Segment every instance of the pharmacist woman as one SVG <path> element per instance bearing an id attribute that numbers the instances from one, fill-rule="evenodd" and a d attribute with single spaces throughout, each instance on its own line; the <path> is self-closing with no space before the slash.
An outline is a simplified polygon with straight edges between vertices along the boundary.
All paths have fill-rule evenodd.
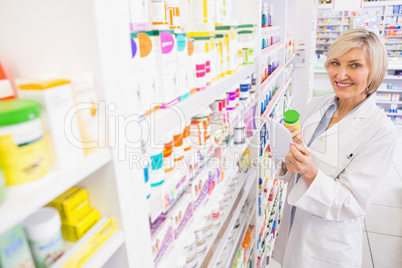
<path id="1" fill-rule="evenodd" d="M 327 267 L 346 268 L 362 268 L 363 223 L 372 195 L 387 173 L 398 136 L 394 125 L 375 104 L 374 95 L 386 74 L 388 62 L 385 47 L 377 35 L 364 29 L 354 29 L 346 32 L 339 36 L 329 49 L 327 60 L 325 64 L 335 95 L 314 98 L 308 105 L 306 113 L 301 121 L 301 131 L 292 131 L 294 143 L 291 147 L 281 171 L 284 179 L 294 184 L 288 195 L 287 202 L 289 206 L 285 207 L 283 223 L 290 228 L 281 226 L 273 258 L 282 264 L 282 268 L 323 268 Z M 286 215 L 291 215 L 286 223 Z"/>

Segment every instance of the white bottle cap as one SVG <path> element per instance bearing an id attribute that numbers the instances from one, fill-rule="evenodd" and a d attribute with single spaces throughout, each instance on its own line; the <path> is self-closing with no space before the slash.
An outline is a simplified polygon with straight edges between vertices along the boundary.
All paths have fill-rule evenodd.
<path id="1" fill-rule="evenodd" d="M 55 235 L 60 229 L 61 225 L 61 221 L 59 213 L 57 209 L 50 207 L 44 207 L 35 212 L 25 219 L 22 223 L 26 231 L 29 240 L 36 241 L 40 241 L 49 239 Z"/>

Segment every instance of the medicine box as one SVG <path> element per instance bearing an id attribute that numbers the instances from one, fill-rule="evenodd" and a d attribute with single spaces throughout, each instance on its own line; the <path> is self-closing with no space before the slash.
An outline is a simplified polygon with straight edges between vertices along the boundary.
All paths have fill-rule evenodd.
<path id="1" fill-rule="evenodd" d="M 215 26 L 215 0 L 191 0 L 190 3 L 190 31 L 196 31 L 200 32 L 205 31 L 213 31 Z"/>
<path id="2" fill-rule="evenodd" d="M 193 219 L 193 207 L 191 194 L 187 193 L 184 193 L 169 212 L 167 215 L 171 220 L 175 239 L 177 239 L 184 229 Z"/>
<path id="3" fill-rule="evenodd" d="M 143 116 L 147 115 L 158 108 L 161 101 L 158 90 L 158 80 L 156 68 L 156 56 L 157 50 L 153 43 L 151 36 L 155 31 L 150 31 L 148 32 L 137 32 L 131 33 L 131 45 L 132 51 L 130 69 L 129 67 L 130 76 L 133 80 L 132 83 L 133 88 L 126 93 L 126 98 L 125 109 L 132 114 L 138 114 L 139 116 Z"/>
<path id="4" fill-rule="evenodd" d="M 186 192 L 191 193 L 194 209 L 195 211 L 198 207 L 208 195 L 209 190 L 210 186 L 210 182 L 211 182 L 213 177 L 212 174 L 212 170 L 208 169 L 204 169 L 204 171 L 202 172 L 194 178 L 190 185 L 190 186 Z"/>
<path id="5" fill-rule="evenodd" d="M 77 106 L 77 114 L 84 151 L 86 155 L 101 147 L 101 148 L 105 147 L 105 135 L 104 126 L 101 125 L 100 114 L 95 84 L 93 75 L 89 73 L 85 74 L 75 75 L 71 77 L 71 82 L 73 87 L 74 99 L 75 103 Z"/>
<path id="6" fill-rule="evenodd" d="M 86 214 L 90 210 L 87 190 L 85 189 L 73 187 L 68 190 L 47 205 L 56 208 L 59 212 L 62 222 L 65 223 L 73 224 L 76 219 L 82 215 Z"/>
<path id="7" fill-rule="evenodd" d="M 132 32 L 137 31 L 146 31 L 150 29 L 149 13 L 148 0 L 129 0 L 130 12 L 130 27 Z"/>
<path id="8" fill-rule="evenodd" d="M 188 177 L 186 173 L 180 172 L 182 171 L 178 169 L 173 172 L 166 174 L 166 178 L 164 183 L 160 187 L 160 192 L 163 211 L 167 211 L 171 204 L 177 200 L 184 189 L 188 184 L 188 182 L 191 178 Z M 184 159 L 181 163 L 185 163 Z"/>
<path id="9" fill-rule="evenodd" d="M 191 94 L 192 94 L 198 91 L 197 90 L 195 83 L 196 72 L 196 68 L 195 65 L 196 65 L 194 41 L 192 38 L 187 38 L 187 43 L 188 59 L 186 63 L 186 68 L 188 72 L 188 86 Z"/>
<path id="10" fill-rule="evenodd" d="M 59 168 L 64 168 L 84 156 L 83 147 L 81 141 L 81 136 L 77 117 L 75 116 L 76 112 L 72 87 L 69 80 L 55 79 L 28 84 L 23 84 L 19 85 L 19 98 L 36 100 L 41 105 L 41 115 L 46 130 L 50 135 L 55 162 L 55 166 Z"/>
<path id="11" fill-rule="evenodd" d="M 146 32 L 150 35 L 152 43 L 152 47 L 156 49 L 156 63 L 157 83 L 158 93 L 160 97 L 161 107 L 163 110 L 179 102 L 180 100 L 180 95 L 178 81 L 179 78 L 177 72 L 177 49 L 176 38 L 173 30 L 167 30 L 165 31 L 154 31 Z"/>
<path id="12" fill-rule="evenodd" d="M 63 223 L 61 229 L 63 237 L 65 240 L 75 242 L 81 238 L 86 233 L 98 222 L 100 218 L 99 213 L 96 209 L 92 208 L 91 207 L 87 214 L 83 214 L 71 223 Z"/>
<path id="13" fill-rule="evenodd" d="M 189 54 L 187 46 L 188 44 L 186 34 L 182 33 L 183 34 L 176 34 L 177 46 L 177 64 L 178 84 L 180 97 L 180 101 L 187 99 L 190 95 L 190 80 L 191 70 L 188 68 Z"/>
<path id="14" fill-rule="evenodd" d="M 162 259 L 168 254 L 172 247 L 174 240 L 174 235 L 173 230 L 170 219 L 161 215 L 151 226 L 151 235 L 152 251 L 154 260 L 155 268 L 160 264 Z"/>

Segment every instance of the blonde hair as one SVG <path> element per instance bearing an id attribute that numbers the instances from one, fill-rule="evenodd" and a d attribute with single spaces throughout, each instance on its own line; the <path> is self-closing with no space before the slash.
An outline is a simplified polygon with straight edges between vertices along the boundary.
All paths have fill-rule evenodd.
<path id="1" fill-rule="evenodd" d="M 341 34 L 329 48 L 327 59 L 325 63 L 325 68 L 328 69 L 333 59 L 341 56 L 352 48 L 362 47 L 366 57 L 370 63 L 370 71 L 368 81 L 367 93 L 371 94 L 377 91 L 383 80 L 386 74 L 388 65 L 388 59 L 385 46 L 378 36 L 374 33 L 365 29 L 351 29 Z"/>

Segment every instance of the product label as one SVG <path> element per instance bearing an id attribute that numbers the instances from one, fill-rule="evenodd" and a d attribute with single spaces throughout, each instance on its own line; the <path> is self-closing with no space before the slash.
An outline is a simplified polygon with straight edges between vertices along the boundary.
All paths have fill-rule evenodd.
<path id="1" fill-rule="evenodd" d="M 196 246 L 195 244 L 191 244 L 191 245 L 185 248 L 186 261 L 188 265 L 189 264 L 192 263 L 196 258 L 197 257 L 197 253 Z M 191 267 L 193 267 L 192 265 Z"/>
<path id="2" fill-rule="evenodd" d="M 161 32 L 160 35 L 161 44 L 162 54 L 167 54 L 171 52 L 173 50 L 174 46 L 174 38 L 170 33 L 166 32 Z"/>
<path id="3" fill-rule="evenodd" d="M 175 227 L 174 234 L 175 235 L 175 239 L 177 239 L 182 232 L 186 225 L 191 219 L 193 215 L 193 209 L 191 201 L 184 212 L 180 211 L 175 216 L 172 220 Z"/>
<path id="4" fill-rule="evenodd" d="M 151 20 L 153 25 L 166 25 L 168 24 L 167 15 L 167 5 L 166 1 L 151 1 L 151 9 L 152 11 L 151 16 Z"/>
<path id="5" fill-rule="evenodd" d="M 24 231 L 22 226 L 18 224 L 14 227 L 5 233 L 0 235 L 0 267 L 16 267 L 33 268 L 35 267 L 26 238 L 25 237 Z"/>
<path id="6" fill-rule="evenodd" d="M 62 236 L 60 231 L 50 239 L 43 241 L 29 241 L 30 245 L 33 255 L 36 267 L 39 268 L 44 268 L 48 267 L 52 264 L 59 258 L 63 255 L 64 251 L 63 241 Z"/>
<path id="7" fill-rule="evenodd" d="M 131 31 L 143 31 L 148 30 L 149 24 L 148 5 L 148 1 L 146 0 L 130 0 L 129 5 L 130 3 L 130 11 L 131 27 Z"/>
<path id="8" fill-rule="evenodd" d="M 159 266 L 158 265 L 162 259 L 165 254 L 165 253 L 170 247 L 174 240 L 173 231 L 171 227 L 169 227 L 168 230 L 162 240 L 156 239 L 156 240 L 153 246 L 153 251 L 156 256 L 154 260 L 155 266 Z"/>
<path id="9" fill-rule="evenodd" d="M 205 228 L 204 228 L 200 230 L 197 230 L 193 233 L 195 233 L 195 237 L 197 248 L 202 248 L 205 243 L 206 236 L 205 232 Z"/>
<path id="10" fill-rule="evenodd" d="M 177 43 L 177 48 L 180 53 L 181 51 L 185 50 L 186 46 L 186 40 L 185 36 L 181 35 L 177 35 L 176 37 Z"/>
<path id="11" fill-rule="evenodd" d="M 36 129 L 36 131 L 32 133 L 20 133 L 12 135 L 6 135 L 0 136 L 0 167 L 3 169 L 7 185 L 16 185 L 30 182 L 40 178 L 47 174 L 50 168 L 49 161 L 49 157 L 46 150 L 45 140 L 41 129 Z"/>

